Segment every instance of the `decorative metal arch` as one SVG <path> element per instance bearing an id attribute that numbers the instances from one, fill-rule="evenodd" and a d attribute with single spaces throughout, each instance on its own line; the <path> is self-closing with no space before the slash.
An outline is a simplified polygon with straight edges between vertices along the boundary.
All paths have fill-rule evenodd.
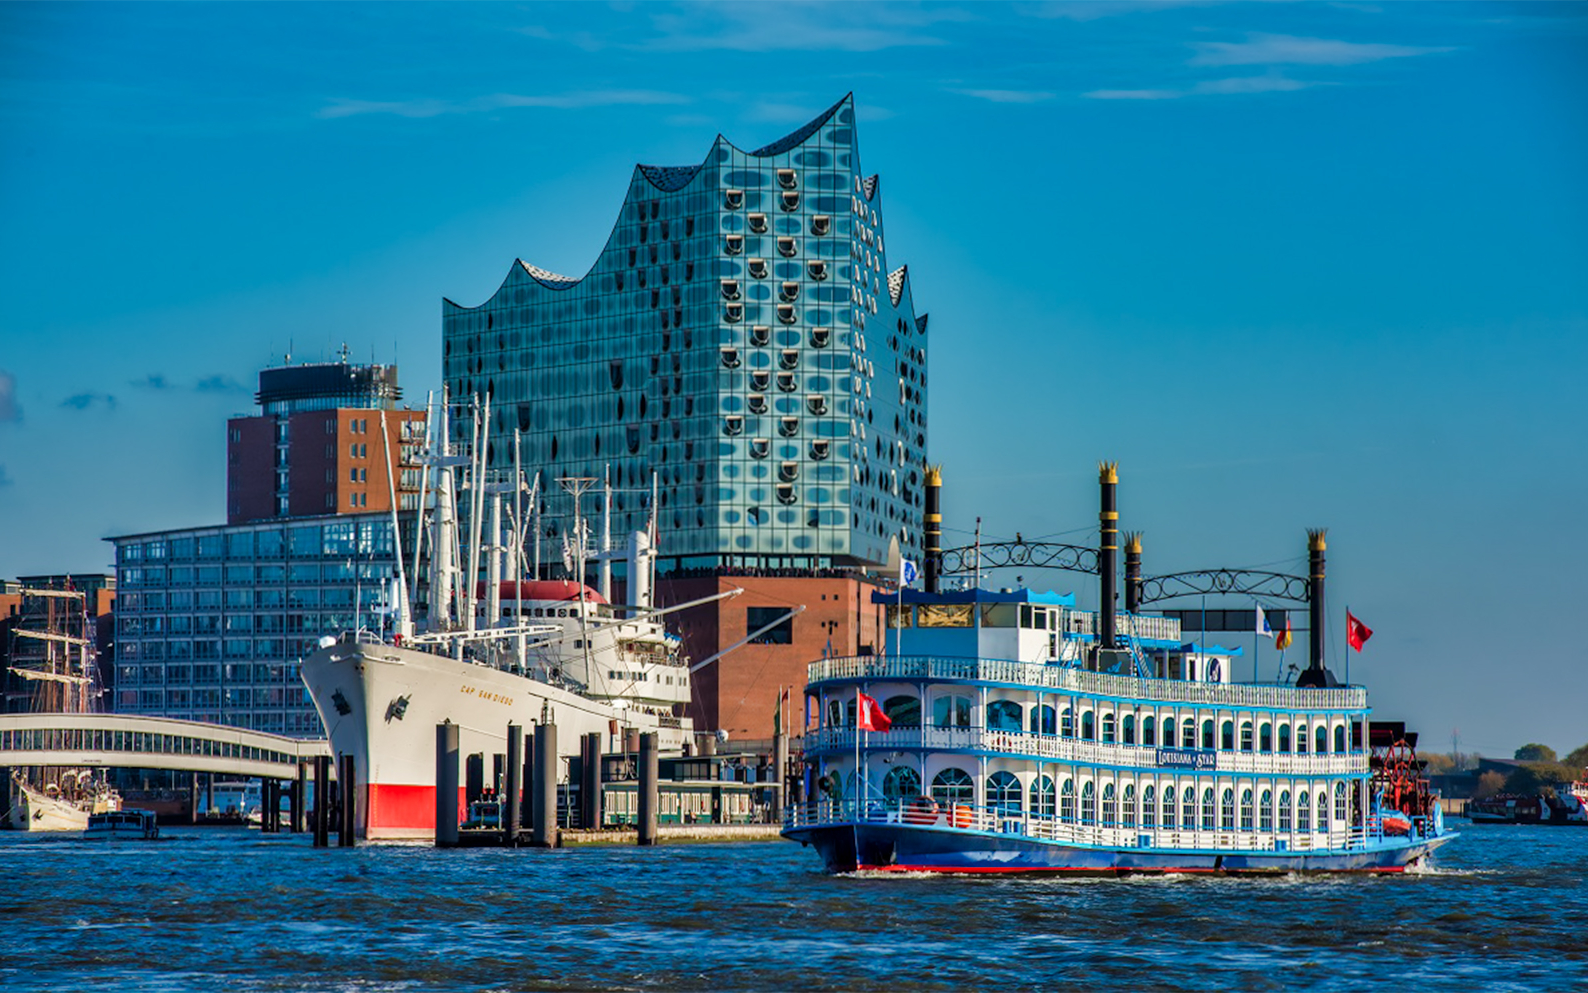
<path id="1" fill-rule="evenodd" d="M 1306 577 L 1262 571 L 1225 568 L 1184 572 L 1142 578 L 1137 603 L 1143 604 L 1187 596 L 1210 594 L 1233 594 L 1303 603 L 1311 601 L 1311 582 Z"/>
<path id="2" fill-rule="evenodd" d="M 989 569 L 1013 567 L 1050 568 L 1092 574 L 1099 574 L 1098 552 L 1096 548 L 1057 543 L 1016 541 L 987 543 L 980 545 L 980 568 Z M 940 575 L 962 575 L 976 572 L 976 545 L 941 550 Z"/>

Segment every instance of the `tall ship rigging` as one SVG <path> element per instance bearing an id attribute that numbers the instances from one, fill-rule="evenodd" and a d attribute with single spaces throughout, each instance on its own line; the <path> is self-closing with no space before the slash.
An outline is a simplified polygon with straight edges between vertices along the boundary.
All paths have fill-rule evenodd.
<path id="1" fill-rule="evenodd" d="M 90 713 L 101 709 L 102 695 L 85 593 L 70 588 L 22 588 L 21 617 L 12 632 L 9 668 L 6 681 L 6 710 L 55 713 Z M 12 805 L 2 820 L 11 828 L 32 831 L 81 831 L 87 827 L 90 815 L 120 810 L 120 799 L 96 770 L 72 767 L 39 767 L 12 772 Z"/>
<path id="2" fill-rule="evenodd" d="M 557 724 L 560 754 L 577 755 L 581 736 L 597 732 L 611 751 L 631 732 L 657 732 L 661 749 L 679 751 L 695 733 L 685 709 L 691 698 L 691 673 L 719 656 L 691 665 L 663 621 L 670 614 L 738 591 L 661 609 L 653 604 L 655 533 L 635 532 L 619 543 L 610 537 L 611 489 L 603 489 L 603 527 L 595 550 L 581 505 L 598 481 L 585 478 L 558 481 L 573 498 L 573 521 L 561 548 L 567 579 L 541 578 L 541 486 L 517 465 L 506 475 L 488 472 L 480 437 L 490 417 L 490 401 L 470 407 L 474 441 L 463 454 L 453 450 L 446 398 L 430 411 L 420 525 L 390 594 L 392 623 L 388 631 L 353 630 L 322 638 L 322 648 L 304 661 L 301 675 L 336 753 L 353 756 L 360 798 L 357 808 L 358 830 L 371 840 L 433 838 L 436 826 L 435 727 L 446 722 L 458 726 L 461 753 L 504 754 L 507 725 Z M 428 563 L 428 608 L 420 631 L 410 608 L 416 597 L 420 561 Z M 612 603 L 613 562 L 624 563 L 627 604 Z M 597 562 L 597 588 L 586 585 L 586 559 Z"/>

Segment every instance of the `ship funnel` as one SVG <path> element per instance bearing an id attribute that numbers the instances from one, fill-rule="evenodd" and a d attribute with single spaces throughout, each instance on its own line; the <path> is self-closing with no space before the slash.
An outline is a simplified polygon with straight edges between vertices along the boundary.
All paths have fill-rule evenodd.
<path id="1" fill-rule="evenodd" d="M 1308 529 L 1309 575 L 1309 666 L 1298 677 L 1296 686 L 1301 687 L 1329 687 L 1339 685 L 1338 680 L 1325 666 L 1325 569 L 1326 529 Z"/>
<path id="2" fill-rule="evenodd" d="M 1117 578 L 1115 570 L 1118 535 L 1118 515 L 1116 507 L 1117 462 L 1102 462 L 1099 466 L 1100 498 L 1100 538 L 1098 567 L 1100 576 L 1100 600 L 1097 622 L 1097 648 L 1102 651 L 1113 649 L 1116 643 Z"/>
<path id="3" fill-rule="evenodd" d="M 626 564 L 628 587 L 626 600 L 635 607 L 648 608 L 652 607 L 651 568 L 654 556 L 648 532 L 636 531 L 630 534 Z"/>
<path id="4" fill-rule="evenodd" d="M 938 593 L 941 562 L 942 519 L 940 509 L 940 492 L 942 481 L 941 466 L 928 466 L 925 475 L 924 550 L 925 556 L 925 590 L 929 593 Z"/>
<path id="5" fill-rule="evenodd" d="M 1142 580 L 1142 549 L 1141 532 L 1130 532 L 1125 534 L 1125 603 L 1127 613 L 1134 614 L 1138 612 L 1140 600 Z"/>

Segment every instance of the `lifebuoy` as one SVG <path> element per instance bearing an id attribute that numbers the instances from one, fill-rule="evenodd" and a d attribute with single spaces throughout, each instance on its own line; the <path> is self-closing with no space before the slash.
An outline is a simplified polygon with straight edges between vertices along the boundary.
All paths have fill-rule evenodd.
<path id="1" fill-rule="evenodd" d="M 936 822 L 938 818 L 938 806 L 931 798 L 924 796 L 918 796 L 908 803 L 904 811 L 904 822 L 912 824 L 931 824 Z"/>
<path id="2" fill-rule="evenodd" d="M 952 808 L 952 822 L 955 827 L 960 828 L 970 828 L 974 820 L 972 809 L 968 806 L 954 805 Z"/>

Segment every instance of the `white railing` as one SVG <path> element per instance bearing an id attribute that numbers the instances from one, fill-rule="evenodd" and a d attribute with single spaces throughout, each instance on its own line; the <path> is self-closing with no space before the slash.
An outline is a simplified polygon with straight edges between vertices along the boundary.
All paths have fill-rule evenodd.
<path id="1" fill-rule="evenodd" d="M 1224 684 L 1145 678 L 1093 672 L 1064 666 L 997 660 L 922 656 L 829 658 L 808 664 L 808 683 L 857 680 L 952 681 L 996 683 L 1152 702 L 1217 706 L 1229 708 L 1262 707 L 1289 710 L 1359 710 L 1367 708 L 1365 688 L 1307 689 L 1274 685 Z"/>
<path id="2" fill-rule="evenodd" d="M 1098 848 L 1170 851 L 1201 850 L 1322 853 L 1360 851 L 1387 842 L 1377 817 L 1364 826 L 1316 831 L 1279 832 L 1225 829 L 1194 829 L 1108 825 L 960 803 L 933 804 L 922 798 L 905 802 L 876 798 L 863 801 L 827 799 L 786 807 L 784 825 L 787 830 L 859 823 L 888 824 L 945 830 L 1019 835 L 1056 843 Z"/>
<path id="3" fill-rule="evenodd" d="M 902 727 L 883 732 L 864 732 L 859 746 L 866 751 L 937 751 L 954 750 L 1007 754 L 1065 763 L 1086 764 L 1177 772 L 1212 772 L 1257 775 L 1348 775 L 1366 773 L 1369 764 L 1366 752 L 1290 754 L 1231 751 L 1206 752 L 1215 757 L 1215 766 L 1196 770 L 1158 765 L 1156 747 L 1099 742 L 1063 736 L 973 728 Z M 808 754 L 830 751 L 846 754 L 855 750 L 855 727 L 826 727 L 806 732 L 805 749 Z"/>

